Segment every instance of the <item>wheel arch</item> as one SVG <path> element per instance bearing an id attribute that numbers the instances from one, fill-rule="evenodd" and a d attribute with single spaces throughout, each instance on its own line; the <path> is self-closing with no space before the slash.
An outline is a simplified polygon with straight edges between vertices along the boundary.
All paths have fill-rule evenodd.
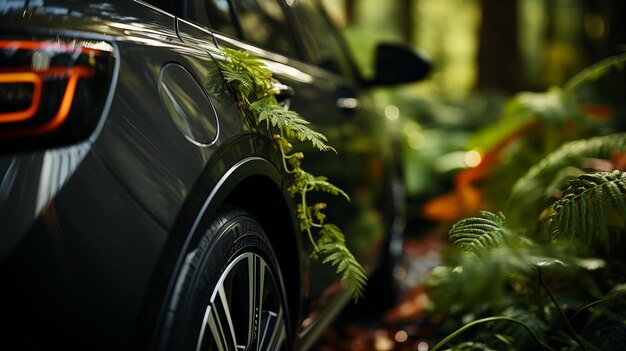
<path id="1" fill-rule="evenodd" d="M 156 272 L 150 287 L 164 293 L 151 296 L 145 301 L 143 318 L 153 318 L 155 329 L 139 331 L 138 341 L 145 338 L 147 333 L 151 334 L 152 344 L 158 347 L 155 333 L 167 317 L 168 303 L 185 257 L 196 245 L 208 223 L 223 205 L 233 205 L 238 206 L 250 212 L 262 226 L 274 249 L 282 273 L 289 306 L 289 322 L 292 328 L 291 335 L 295 337 L 295 329 L 299 311 L 303 272 L 303 267 L 299 258 L 303 245 L 292 214 L 295 210 L 289 199 L 281 172 L 267 159 L 255 155 L 243 159 L 230 166 L 217 180 L 209 174 L 202 174 L 197 187 L 206 190 L 203 195 L 191 195 L 180 212 L 158 266 L 163 268 Z M 287 284 L 287 281 L 298 282 L 295 284 Z"/>
<path id="2" fill-rule="evenodd" d="M 234 205 L 249 211 L 261 225 L 269 239 L 276 255 L 283 278 L 289 306 L 290 324 L 295 327 L 301 302 L 303 269 L 299 257 L 303 243 L 292 214 L 296 212 L 284 185 L 284 175 L 275 167 L 273 163 L 261 157 L 253 156 L 244 159 L 235 164 L 220 180 L 207 199 L 202 212 L 198 215 L 198 219 L 207 220 L 213 217 L 223 205 Z M 199 228 L 192 228 L 192 236 L 197 236 L 198 229 L 204 228 L 199 222 Z M 287 281 L 298 282 L 295 284 L 287 284 Z"/>
<path id="3" fill-rule="evenodd" d="M 261 225 L 269 239 L 279 262 L 280 267 L 285 283 L 285 287 L 290 307 L 290 312 L 293 323 L 297 317 L 296 313 L 299 309 L 299 297 L 301 296 L 302 274 L 299 256 L 301 249 L 301 241 L 291 215 L 295 210 L 285 198 L 277 185 L 269 177 L 262 175 L 255 175 L 244 179 L 230 192 L 223 203 L 237 206 L 245 209 L 251 213 Z M 287 281 L 297 281 L 299 284 L 287 284 Z"/>

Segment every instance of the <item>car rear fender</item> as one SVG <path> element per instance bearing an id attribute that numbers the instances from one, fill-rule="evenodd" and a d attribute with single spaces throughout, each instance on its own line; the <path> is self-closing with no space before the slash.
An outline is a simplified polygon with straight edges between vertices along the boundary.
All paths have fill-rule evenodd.
<path id="1" fill-rule="evenodd" d="M 153 277 L 148 291 L 161 292 L 148 297 L 143 307 L 142 320 L 137 324 L 145 329 L 139 331 L 139 344 L 143 344 L 148 335 L 154 336 L 154 332 L 161 325 L 168 306 L 163 304 L 172 295 L 177 275 L 183 264 L 185 257 L 196 245 L 200 239 L 207 224 L 223 205 L 230 204 L 245 208 L 252 213 L 263 227 L 271 241 L 277 255 L 284 279 L 293 283 L 286 286 L 292 321 L 296 321 L 294 313 L 299 310 L 303 272 L 305 268 L 298 258 L 303 244 L 291 215 L 295 210 L 290 201 L 281 177 L 281 173 L 271 161 L 253 153 L 233 163 L 232 153 L 252 146 L 253 141 L 263 140 L 254 134 L 248 134 L 226 144 L 208 163 L 189 194 L 177 216 Z"/>

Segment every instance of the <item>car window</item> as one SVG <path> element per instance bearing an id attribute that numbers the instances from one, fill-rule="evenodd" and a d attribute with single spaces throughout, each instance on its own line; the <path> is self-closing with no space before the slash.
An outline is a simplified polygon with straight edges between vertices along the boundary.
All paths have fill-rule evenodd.
<path id="1" fill-rule="evenodd" d="M 306 56 L 305 59 L 311 63 L 318 66 L 334 72 L 346 75 L 352 75 L 352 67 L 344 49 L 335 31 L 323 10 L 315 1 L 309 0 L 289 1 L 289 7 L 295 19 L 298 29 L 301 34 Z"/>
<path id="2" fill-rule="evenodd" d="M 237 14 L 238 20 L 243 32 L 243 39 L 262 48 L 289 56 L 293 57 L 297 57 L 297 52 L 294 42 L 292 32 L 287 22 L 284 10 L 280 0 L 235 0 L 233 1 Z"/>
<path id="3" fill-rule="evenodd" d="M 236 31 L 235 26 L 232 20 L 231 12 L 228 0 L 190 0 L 186 2 L 185 13 L 185 18 L 206 26 L 220 33 L 236 37 Z"/>

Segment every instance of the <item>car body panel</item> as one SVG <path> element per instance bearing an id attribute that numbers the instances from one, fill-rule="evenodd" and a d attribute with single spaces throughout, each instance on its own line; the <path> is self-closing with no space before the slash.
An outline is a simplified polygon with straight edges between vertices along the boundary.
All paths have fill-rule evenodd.
<path id="1" fill-rule="evenodd" d="M 13 323 L 5 330 L 7 339 L 24 340 L 28 343 L 66 345 L 72 347 L 83 345 L 88 348 L 123 347 L 130 341 L 141 303 L 161 246 L 167 236 L 166 230 L 121 188 L 120 184 L 97 156 L 89 152 L 61 189 L 30 224 L 28 233 L 2 262 L 1 275 L 3 279 L 2 304 L 3 318 Z M 40 331 L 41 338 L 32 338 L 29 331 Z M 62 154 L 65 150 L 55 150 L 48 153 Z"/>
<path id="2" fill-rule="evenodd" d="M 81 143 L 47 150 L 0 154 L 0 272 L 5 287 L 1 294 L 3 317 L 15 321 L 12 330 L 17 341 L 33 330 L 43 331 L 44 339 L 31 341 L 37 346 L 51 344 L 92 349 L 147 348 L 153 341 L 167 307 L 164 303 L 172 292 L 173 277 L 206 223 L 224 202 L 234 201 L 255 208 L 261 223 L 278 231 L 270 234 L 280 260 L 287 263 L 283 273 L 288 284 L 295 316 L 295 348 L 307 349 L 331 317 L 337 314 L 349 297 L 332 268 L 310 258 L 311 244 L 296 230 L 295 208 L 287 192 L 286 176 L 269 131 L 251 122 L 251 115 L 242 115 L 239 104 L 228 96 L 212 89 L 211 75 L 220 46 L 248 50 L 262 58 L 280 82 L 293 88 L 295 95 L 288 104 L 329 137 L 329 144 L 337 149 L 339 154 L 314 152 L 307 144 L 299 145 L 306 153 L 306 164 L 314 164 L 314 173 L 328 177 L 352 196 L 353 204 L 322 196 L 318 199 L 330 203 L 329 217 L 347 226 L 347 241 L 368 272 L 376 268 L 386 220 L 378 208 L 387 175 L 381 171 L 389 160 L 389 151 L 380 132 L 384 121 L 362 109 L 343 109 L 337 102 L 347 98 L 368 105 L 355 77 L 343 77 L 298 60 L 252 46 L 238 39 L 225 36 L 141 2 L 114 0 L 98 3 L 38 0 L 34 1 L 7 1 L 0 6 L 0 36 L 103 40 L 115 49 L 116 66 L 111 95 L 96 131 Z M 274 225 L 262 198 L 253 199 L 259 185 L 264 186 L 257 194 L 271 197 L 274 207 L 289 210 L 284 224 Z M 366 213 L 375 225 L 364 224 L 358 213 Z"/>

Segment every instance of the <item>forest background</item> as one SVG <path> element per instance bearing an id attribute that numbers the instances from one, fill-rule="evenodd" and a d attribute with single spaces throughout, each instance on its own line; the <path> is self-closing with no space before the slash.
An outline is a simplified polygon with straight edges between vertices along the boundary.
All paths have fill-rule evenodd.
<path id="1" fill-rule="evenodd" d="M 374 102 L 388 120 L 389 128 L 403 147 L 405 185 L 409 195 L 410 232 L 419 232 L 425 223 L 453 220 L 472 213 L 453 206 L 443 213 L 438 209 L 424 208 L 431 200 L 449 191 L 456 175 L 462 170 L 476 166 L 480 161 L 480 155 L 471 149 L 470 138 L 479 130 L 494 123 L 502 117 L 504 107 L 514 95 L 524 91 L 544 92 L 555 86 L 560 86 L 577 73 L 600 60 L 626 51 L 625 3 L 620 0 L 401 0 L 390 1 L 370 0 L 323 0 L 333 21 L 339 26 L 351 52 L 365 77 L 373 74 L 375 47 L 380 42 L 403 43 L 414 47 L 431 59 L 432 67 L 429 77 L 421 82 L 391 89 L 386 88 L 373 91 Z M 592 87 L 594 99 L 601 99 L 601 106 L 610 105 L 610 112 L 601 111 L 621 130 L 619 118 L 624 111 L 624 74 L 616 73 Z"/>

